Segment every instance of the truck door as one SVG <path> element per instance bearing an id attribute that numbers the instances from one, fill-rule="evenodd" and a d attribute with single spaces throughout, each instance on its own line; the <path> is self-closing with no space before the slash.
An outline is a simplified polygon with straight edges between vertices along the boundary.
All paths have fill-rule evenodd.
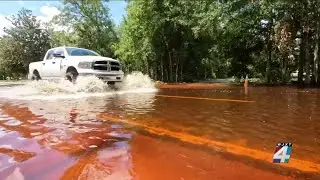
<path id="1" fill-rule="evenodd" d="M 41 77 L 50 77 L 51 75 L 50 76 L 51 72 L 51 68 L 54 50 L 50 50 L 50 52 L 49 50 L 46 56 L 42 62 L 41 65 L 41 73 L 40 71 Z"/>
<path id="2" fill-rule="evenodd" d="M 66 58 L 58 57 L 53 57 L 52 61 L 51 62 L 51 67 L 50 69 L 52 78 L 53 77 L 60 77 L 62 75 L 61 72 L 61 65 L 62 61 Z M 63 48 L 57 48 L 59 49 L 55 49 L 54 54 L 59 54 L 63 56 L 65 56 L 65 53 Z"/>

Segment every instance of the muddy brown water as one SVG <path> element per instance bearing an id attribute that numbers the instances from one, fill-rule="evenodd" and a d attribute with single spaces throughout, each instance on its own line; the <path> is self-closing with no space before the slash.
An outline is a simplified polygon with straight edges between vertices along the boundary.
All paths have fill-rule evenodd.
<path id="1" fill-rule="evenodd" d="M 24 100 L 0 98 L 0 179 L 109 179 L 113 180 L 128 179 L 139 179 L 143 180 L 156 179 L 177 179 L 181 180 L 196 179 L 320 179 L 320 90 L 314 89 L 300 89 L 276 87 L 251 87 L 247 89 L 233 86 L 191 86 L 186 85 L 172 86 L 162 85 L 157 92 L 125 93 L 70 99 L 46 100 Z M 293 142 L 293 148 L 291 158 L 288 164 L 272 164 L 272 157 L 274 152 L 275 144 L 280 141 Z"/>

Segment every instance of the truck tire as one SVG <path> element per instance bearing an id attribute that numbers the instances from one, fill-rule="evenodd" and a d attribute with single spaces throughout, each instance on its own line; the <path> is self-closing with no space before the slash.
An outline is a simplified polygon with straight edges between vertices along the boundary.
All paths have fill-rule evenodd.
<path id="1" fill-rule="evenodd" d="M 38 71 L 34 71 L 31 77 L 31 80 L 36 80 L 37 81 L 41 79 L 40 75 L 39 75 Z"/>
<path id="2" fill-rule="evenodd" d="M 76 71 L 72 70 L 68 72 L 67 71 L 66 77 L 70 82 L 75 83 L 77 78 L 78 74 Z"/>

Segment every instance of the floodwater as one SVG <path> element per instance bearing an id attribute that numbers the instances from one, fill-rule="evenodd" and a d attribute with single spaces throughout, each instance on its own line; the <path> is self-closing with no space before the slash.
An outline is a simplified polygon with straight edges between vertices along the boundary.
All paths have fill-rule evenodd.
<path id="1" fill-rule="evenodd" d="M 320 89 L 299 89 L 279 87 L 251 87 L 247 88 L 223 85 L 162 85 L 156 88 L 147 76 L 137 73 L 128 76 L 123 84 L 116 90 L 109 89 L 99 80 L 92 78 L 82 79 L 77 86 L 64 81 L 54 83 L 45 81 L 33 82 L 22 85 L 0 87 L 0 179 L 28 180 L 61 179 L 89 179 L 125 180 L 130 179 L 151 180 L 236 179 L 320 179 Z M 290 161 L 286 164 L 273 164 L 272 159 L 276 142 L 293 142 L 293 148 Z"/>

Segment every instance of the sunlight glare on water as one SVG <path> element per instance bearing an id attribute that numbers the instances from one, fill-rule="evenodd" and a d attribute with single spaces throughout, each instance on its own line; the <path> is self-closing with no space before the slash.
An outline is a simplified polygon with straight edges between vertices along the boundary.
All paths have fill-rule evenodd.
<path id="1" fill-rule="evenodd" d="M 68 81 L 69 80 L 62 79 L 58 82 L 49 81 L 47 80 L 33 81 L 21 86 L 11 87 L 5 87 L 0 90 L 0 97 L 4 98 L 15 99 L 22 99 L 26 100 L 39 99 L 49 99 L 47 100 L 77 98 L 96 96 L 103 96 L 115 94 L 132 93 L 136 93 L 143 92 L 147 93 L 157 91 L 152 80 L 148 75 L 145 75 L 140 72 L 135 72 L 126 76 L 123 81 L 124 82 L 116 84 L 117 89 L 119 90 L 115 91 L 109 88 L 108 85 L 96 77 L 92 76 L 78 77 L 76 85 Z"/>

